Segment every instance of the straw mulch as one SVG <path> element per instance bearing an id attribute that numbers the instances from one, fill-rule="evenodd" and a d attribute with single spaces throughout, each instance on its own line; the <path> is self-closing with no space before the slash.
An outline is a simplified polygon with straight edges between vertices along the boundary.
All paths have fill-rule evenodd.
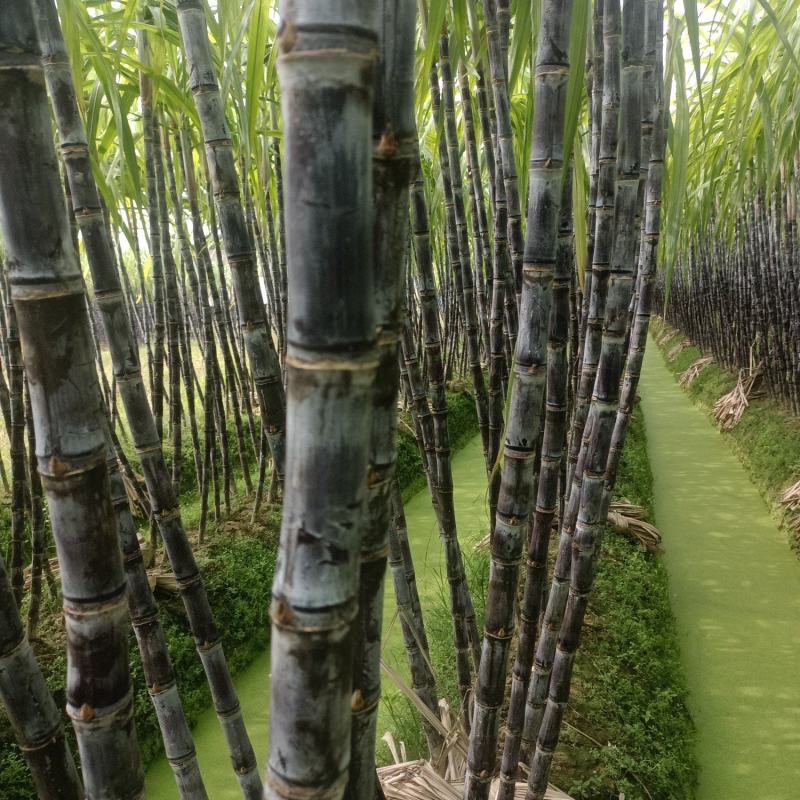
<path id="1" fill-rule="evenodd" d="M 120 473 L 122 478 L 131 512 L 136 517 L 145 519 L 149 518 L 151 511 L 149 499 L 144 488 L 144 477 L 133 472 L 129 472 L 123 469 Z"/>
<path id="2" fill-rule="evenodd" d="M 660 532 L 656 527 L 644 519 L 645 513 L 643 508 L 627 501 L 612 501 L 608 512 L 607 521 L 615 530 L 631 539 L 650 551 L 656 550 L 661 543 L 662 539 Z M 488 549 L 490 542 L 490 535 L 486 534 L 473 548 L 477 551 Z"/>
<path id="3" fill-rule="evenodd" d="M 799 545 L 800 543 L 800 480 L 799 480 L 783 492 L 780 498 L 780 502 L 787 510 L 791 515 L 788 521 L 788 525 Z"/>
<path id="4" fill-rule="evenodd" d="M 795 484 L 786 489 L 781 496 L 780 501 L 789 511 L 800 512 L 800 479 Z"/>
<path id="5" fill-rule="evenodd" d="M 147 570 L 148 582 L 152 591 L 159 590 L 171 594 L 176 594 L 178 590 L 177 580 L 173 573 L 163 571 L 163 567 L 157 566 Z M 151 561 L 152 547 L 149 541 L 139 538 L 139 545 L 145 565 Z M 60 568 L 57 557 L 48 560 L 48 568 L 51 575 L 56 581 L 60 581 Z M 24 569 L 24 590 L 29 592 L 31 584 L 31 571 L 30 566 Z"/>
<path id="6" fill-rule="evenodd" d="M 677 329 L 673 328 L 665 322 L 661 321 L 661 330 L 656 334 L 656 342 L 659 347 L 663 347 L 666 343 L 670 339 L 678 333 Z"/>
<path id="7" fill-rule="evenodd" d="M 386 800 L 460 800 L 464 793 L 464 779 L 467 763 L 468 736 L 460 717 L 453 717 L 447 700 L 440 699 L 438 716 L 427 707 L 399 673 L 382 660 L 381 664 L 383 671 L 411 702 L 430 725 L 443 737 L 444 745 L 435 763 L 425 760 L 408 760 L 404 742 L 397 743 L 391 732 L 385 733 L 383 737 L 396 763 L 376 769 Z M 546 794 L 546 800 L 574 800 L 570 796 L 550 785 Z M 527 788 L 526 780 L 516 782 L 515 798 L 524 799 Z M 492 785 L 490 800 L 496 797 L 498 779 Z M 520 764 L 521 770 L 526 771 L 525 765 Z"/>
<path id="8" fill-rule="evenodd" d="M 438 775 L 429 762 L 422 760 L 404 762 L 380 768 L 377 772 L 386 800 L 462 800 L 464 792 L 464 781 L 449 781 Z M 545 796 L 546 800 L 572 800 L 570 796 L 550 785 Z M 523 780 L 516 783 L 515 800 L 524 800 L 528 784 Z M 494 779 L 490 792 L 490 800 L 496 799 L 498 780 Z"/>
<path id="9" fill-rule="evenodd" d="M 687 347 L 691 346 L 692 342 L 688 339 L 684 339 L 675 345 L 671 348 L 667 355 L 667 361 L 672 362 L 675 358 L 681 351 Z"/>
<path id="10" fill-rule="evenodd" d="M 713 415 L 723 431 L 729 431 L 737 426 L 750 402 L 763 394 L 760 390 L 761 376 L 760 366 L 752 369 L 740 370 L 738 381 L 734 389 L 719 399 L 713 407 Z"/>
<path id="11" fill-rule="evenodd" d="M 612 503 L 608 513 L 608 523 L 614 527 L 616 531 L 627 536 L 649 551 L 656 551 L 661 544 L 662 538 L 660 532 L 656 527 L 644 519 L 645 513 L 643 508 L 623 500 Z"/>
<path id="12" fill-rule="evenodd" d="M 714 360 L 712 356 L 704 356 L 693 362 L 679 377 L 679 385 L 686 387 L 690 386 L 697 376 L 705 366 L 711 364 Z"/>

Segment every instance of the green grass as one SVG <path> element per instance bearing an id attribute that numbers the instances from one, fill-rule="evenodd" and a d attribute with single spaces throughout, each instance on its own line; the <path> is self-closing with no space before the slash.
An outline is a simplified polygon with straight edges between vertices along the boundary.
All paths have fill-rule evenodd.
<path id="1" fill-rule="evenodd" d="M 800 420 L 771 399 L 766 397 L 751 401 L 738 425 L 730 432 L 721 432 L 738 456 L 779 522 L 784 524 L 789 522 L 788 516 L 780 506 L 778 500 L 782 491 L 800 479 Z M 709 414 L 718 399 L 733 389 L 737 382 L 737 375 L 713 362 L 701 370 L 686 392 L 691 399 Z M 673 346 L 682 340 L 683 334 L 676 332 L 660 349 L 666 366 L 676 377 L 686 370 L 690 364 L 703 355 L 697 347 L 691 346 L 684 349 L 669 363 L 667 355 Z M 655 335 L 659 336 L 663 324 L 659 321 L 654 326 Z"/>

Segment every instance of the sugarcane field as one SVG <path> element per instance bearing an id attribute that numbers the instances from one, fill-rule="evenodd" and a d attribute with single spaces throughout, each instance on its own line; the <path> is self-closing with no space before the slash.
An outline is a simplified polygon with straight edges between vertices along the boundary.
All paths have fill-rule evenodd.
<path id="1" fill-rule="evenodd" d="M 0 0 L 0 800 L 799 800 L 800 780 L 800 0 Z"/>

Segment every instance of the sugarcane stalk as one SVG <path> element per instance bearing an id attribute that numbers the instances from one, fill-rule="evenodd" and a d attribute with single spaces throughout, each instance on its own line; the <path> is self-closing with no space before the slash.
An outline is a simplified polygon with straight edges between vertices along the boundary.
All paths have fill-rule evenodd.
<path id="1" fill-rule="evenodd" d="M 621 106 L 619 148 L 617 157 L 614 237 L 609 266 L 608 291 L 600 357 L 592 401 L 593 424 L 583 446 L 586 451 L 577 522 L 571 548 L 570 587 L 554 659 L 549 692 L 531 764 L 527 795 L 530 800 L 543 800 L 555 748 L 557 744 L 570 690 L 573 664 L 596 567 L 595 555 L 601 528 L 606 523 L 602 516 L 605 473 L 620 396 L 620 381 L 623 369 L 625 337 L 638 239 L 635 223 L 641 156 L 642 85 L 644 64 L 644 0 L 625 0 L 621 72 Z M 605 15 L 611 22 L 616 15 L 616 0 L 606 0 Z"/>
<path id="2" fill-rule="evenodd" d="M 155 148 L 156 138 L 152 78 L 143 69 L 140 73 L 140 99 L 142 119 L 142 135 L 144 147 L 144 159 L 148 220 L 148 237 L 151 259 L 151 272 L 153 288 L 153 320 L 154 334 L 151 400 L 159 442 L 163 439 L 164 376 L 163 372 L 165 331 L 166 327 L 163 264 L 162 260 L 161 231 L 159 223 L 159 205 L 155 167 L 156 152 Z M 147 32 L 141 29 L 137 34 L 137 52 L 141 63 L 147 67 L 150 63 L 150 51 Z"/>
<path id="3" fill-rule="evenodd" d="M 249 358 L 251 371 L 263 414 L 267 420 L 266 431 L 277 475 L 281 480 L 284 471 L 285 429 L 284 397 L 280 369 L 267 322 L 256 269 L 255 257 L 245 219 L 231 141 L 215 71 L 213 67 L 203 4 L 198 0 L 178 0 L 178 19 L 190 77 L 190 85 L 194 98 L 206 147 L 206 156 L 227 258 L 232 274 L 240 321 L 240 329 Z"/>
<path id="4" fill-rule="evenodd" d="M 215 707 L 225 730 L 237 774 L 244 785 L 254 785 L 251 796 L 257 797 L 260 792 L 260 783 L 253 754 L 243 724 L 236 696 L 199 572 L 180 519 L 180 513 L 161 449 L 155 421 L 145 393 L 135 343 L 127 316 L 110 245 L 110 239 L 99 204 L 96 186 L 92 180 L 88 149 L 73 94 L 71 102 L 64 100 L 63 114 L 57 114 L 62 141 L 70 144 L 67 159 L 70 163 L 73 196 L 79 222 L 85 230 L 88 260 L 105 329 L 115 375 L 126 410 L 133 440 L 142 465 L 153 510 L 184 600 L 190 623 L 209 682 Z M 59 73 L 59 97 L 64 94 L 69 68 Z M 157 242 L 160 233 L 156 223 L 155 232 Z"/>
<path id="5" fill-rule="evenodd" d="M 288 286 L 287 351 L 287 459 L 279 556 L 272 592 L 272 676 L 270 694 L 270 744 L 264 797 L 272 799 L 305 796 L 341 798 L 350 775 L 352 712 L 358 708 L 353 671 L 354 620 L 358 611 L 360 546 L 366 529 L 365 505 L 371 445 L 373 387 L 378 364 L 373 257 L 372 187 L 373 83 L 377 42 L 374 4 L 366 0 L 339 0 L 325 4 L 304 0 L 283 1 L 278 64 L 284 132 L 285 204 Z"/>
<path id="6" fill-rule="evenodd" d="M 438 699 L 435 677 L 432 671 L 427 637 L 416 582 L 414 566 L 408 539 L 408 534 L 400 489 L 395 480 L 392 491 L 393 523 L 389 536 L 390 553 L 389 562 L 392 574 L 403 639 L 410 670 L 412 687 L 431 712 L 438 716 Z M 423 716 L 422 725 L 431 760 L 434 764 L 441 753 L 443 743 L 441 735 Z"/>
<path id="7" fill-rule="evenodd" d="M 85 794 L 68 744 L 65 738 L 63 721 L 23 629 L 13 592 L 3 560 L 0 555 L 0 698 L 31 773 L 38 795 L 49 800 L 84 800 Z"/>
<path id="8" fill-rule="evenodd" d="M 497 800 L 509 800 L 514 797 L 527 695 L 531 675 L 536 633 L 546 579 L 550 534 L 559 499 L 558 490 L 566 428 L 567 406 L 567 346 L 569 319 L 569 290 L 573 259 L 571 169 L 568 169 L 563 182 L 560 216 L 558 247 L 552 285 L 552 306 L 548 336 L 546 407 L 536 500 L 528 547 L 525 582 L 519 613 L 519 634 L 506 722 L 506 728 Z"/>
<path id="9" fill-rule="evenodd" d="M 409 215 L 408 210 L 409 186 L 417 166 L 417 145 L 414 112 L 414 66 L 416 10 L 415 0 L 385 0 L 377 4 L 379 56 L 373 132 L 373 192 L 375 213 L 373 251 L 375 320 L 377 328 L 378 364 L 372 391 L 372 425 L 367 484 L 367 519 L 361 542 L 358 613 L 354 625 L 353 658 L 353 680 L 350 776 L 345 796 L 351 798 L 371 797 L 376 790 L 375 755 L 377 715 L 381 680 L 380 658 L 385 573 L 388 559 L 389 532 L 392 525 L 391 493 L 396 465 L 396 425 L 397 397 L 400 379 L 398 357 L 404 315 L 405 271 L 408 242 Z"/>
<path id="10" fill-rule="evenodd" d="M 483 0 L 484 17 L 497 131 L 497 144 L 495 152 L 502 174 L 506 198 L 508 219 L 508 238 L 511 255 L 513 284 L 518 300 L 522 287 L 523 239 L 521 220 L 521 206 L 514 148 L 513 132 L 511 124 L 510 103 L 507 76 L 508 58 L 504 49 L 507 45 L 507 29 L 505 22 L 507 7 L 497 0 Z"/>
<path id="11" fill-rule="evenodd" d="M 105 419 L 98 403 L 100 391 L 94 370 L 93 347 L 80 268 L 72 243 L 50 125 L 47 99 L 33 13 L 28 2 L 8 2 L 0 19 L 0 95 L 4 98 L 0 108 L 0 228 L 7 251 L 9 286 L 17 317 L 30 390 L 39 470 L 47 500 L 60 565 L 67 650 L 67 710 L 76 732 L 87 796 L 126 800 L 144 797 L 144 784 L 133 718 L 133 695 L 128 666 L 126 585 L 111 501 L 105 457 Z"/>
<path id="12" fill-rule="evenodd" d="M 468 755 L 464 798 L 487 798 L 494 769 L 499 728 L 499 714 L 504 695 L 508 655 L 516 624 L 515 614 L 519 566 L 529 515 L 546 380 L 547 348 L 553 280 L 557 251 L 564 150 L 563 136 L 569 68 L 569 36 L 572 14 L 572 0 L 546 0 L 542 10 L 534 77 L 534 89 L 537 112 L 534 122 L 529 169 L 530 188 L 519 329 L 513 369 L 514 373 L 504 445 L 504 454 L 494 533 L 491 540 L 491 565 L 486 608 L 485 636 L 475 695 L 475 706 Z"/>
<path id="13" fill-rule="evenodd" d="M 601 326 L 605 307 L 610 257 L 614 233 L 615 197 L 619 107 L 621 22 L 618 0 L 611 6 L 603 0 L 603 102 L 598 160 L 597 205 L 595 212 L 595 233 L 589 305 L 579 387 L 572 413 L 572 431 L 569 445 L 566 478 L 567 492 L 564 516 L 560 519 L 558 552 L 534 661 L 534 671 L 529 688 L 522 737 L 522 755 L 526 762 L 530 760 L 539 730 L 550 681 L 559 630 L 567 599 L 572 551 L 571 545 L 578 514 L 584 470 L 588 449 L 582 446 L 591 434 L 593 423 L 587 407 L 582 410 L 581 405 L 591 394 L 599 351 Z"/>
<path id="14" fill-rule="evenodd" d="M 25 408 L 28 439 L 28 478 L 30 489 L 31 564 L 30 569 L 30 591 L 28 603 L 26 634 L 29 639 L 34 636 L 38 624 L 41 602 L 43 565 L 46 558 L 45 545 L 45 528 L 42 486 L 37 467 L 35 438 L 29 388 L 26 384 L 25 397 Z"/>
<path id="15" fill-rule="evenodd" d="M 152 123 L 153 137 L 152 147 L 159 230 L 159 238 L 164 284 L 165 314 L 167 341 L 167 359 L 169 388 L 168 409 L 169 429 L 171 437 L 172 462 L 171 466 L 173 487 L 176 494 L 180 491 L 179 481 L 182 459 L 182 407 L 180 386 L 181 382 L 180 311 L 179 311 L 176 267 L 172 247 L 169 214 L 167 203 L 161 135 L 161 122 L 159 114 L 154 114 Z"/>
<path id="16" fill-rule="evenodd" d="M 442 98 L 443 120 L 447 157 L 441 168 L 449 168 L 453 206 L 452 217 L 454 223 L 463 298 L 462 306 L 466 341 L 466 349 L 475 398 L 478 421 L 484 447 L 484 452 L 488 473 L 493 465 L 489 456 L 489 434 L 488 399 L 480 357 L 478 338 L 479 328 L 477 320 L 475 292 L 465 208 L 459 148 L 455 117 L 452 71 L 450 66 L 448 35 L 444 32 L 439 39 L 439 69 L 442 79 L 441 94 Z"/>
<path id="17" fill-rule="evenodd" d="M 420 282 L 420 299 L 424 348 L 428 366 L 428 386 L 431 398 L 436 458 L 438 524 L 443 545 L 452 619 L 458 688 L 461 704 L 466 720 L 472 684 L 469 645 L 470 638 L 469 629 L 477 627 L 465 575 L 463 558 L 458 539 L 453 495 L 452 466 L 449 439 L 445 373 L 442 352 L 436 283 L 434 278 L 428 218 L 422 177 L 418 176 L 413 185 L 411 195 L 412 219 L 416 259 Z"/>
<path id="18" fill-rule="evenodd" d="M 171 147 L 167 130 L 163 129 L 163 141 L 162 148 L 171 204 L 173 209 L 176 236 L 178 240 L 181 262 L 181 273 L 188 276 L 192 303 L 186 302 L 183 308 L 183 322 L 194 322 L 198 306 L 198 283 L 192 255 L 185 232 L 182 203 L 178 193 Z M 187 326 L 183 326 L 180 342 L 180 353 L 189 422 L 196 481 L 199 480 L 201 472 L 201 456 L 195 408 L 195 382 L 196 378 L 191 349 L 191 340 L 187 332 Z M 175 140 L 179 147 L 179 139 L 176 133 Z M 196 332 L 199 340 L 199 328 Z"/>
<path id="19" fill-rule="evenodd" d="M 17 605 L 21 605 L 23 597 L 24 576 L 23 571 L 23 547 L 25 534 L 26 502 L 26 462 L 24 398 L 23 394 L 24 372 L 17 317 L 9 290 L 6 295 L 7 304 L 5 310 L 7 333 L 10 409 L 10 422 L 9 439 L 12 479 L 10 555 L 11 581 Z"/>

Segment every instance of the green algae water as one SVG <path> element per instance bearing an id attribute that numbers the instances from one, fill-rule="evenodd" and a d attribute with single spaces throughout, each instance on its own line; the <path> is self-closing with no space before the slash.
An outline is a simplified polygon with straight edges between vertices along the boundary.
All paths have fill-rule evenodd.
<path id="1" fill-rule="evenodd" d="M 213 800 L 240 800 L 241 792 L 232 768 L 224 735 L 213 709 L 209 708 L 201 714 L 193 730 L 193 735 L 201 771 L 209 798 Z M 250 665 L 247 669 L 237 675 L 235 681 L 246 726 L 261 770 L 265 767 L 268 737 L 269 673 L 269 651 L 263 651 Z M 157 800 L 179 798 L 172 771 L 165 757 L 161 757 L 150 766 L 146 774 L 146 792 L 148 797 Z"/>
<path id="2" fill-rule="evenodd" d="M 701 768 L 697 800 L 788 800 L 800 797 L 800 683 L 797 670 L 800 657 L 800 566 L 737 457 L 706 415 L 693 405 L 665 366 L 654 342 L 647 349 L 640 387 L 654 481 L 656 522 L 663 535 L 664 557 L 669 574 L 672 607 L 678 623 L 682 655 L 690 691 L 690 706 L 698 733 L 698 760 Z"/>
<path id="3" fill-rule="evenodd" d="M 439 600 L 446 585 L 444 554 L 441 546 L 438 528 L 428 489 L 418 493 L 405 504 L 405 511 L 409 538 L 423 613 Z M 473 547 L 488 531 L 488 515 L 486 503 L 487 481 L 485 464 L 480 435 L 453 457 L 453 484 L 458 536 L 466 559 Z M 383 630 L 384 634 L 383 659 L 406 677 L 408 672 L 400 625 L 396 617 L 396 607 L 391 572 L 387 569 Z M 381 728 L 382 717 L 379 721 L 379 736 L 387 727 Z"/>
<path id="4" fill-rule="evenodd" d="M 488 517 L 486 507 L 486 473 L 480 435 L 476 437 L 453 458 L 454 499 L 460 540 L 466 552 L 488 531 Z M 444 560 L 434 513 L 428 491 L 424 490 L 415 495 L 405 506 L 409 537 L 423 610 L 438 598 L 444 573 Z M 213 709 L 209 708 L 202 714 L 193 731 L 199 763 L 209 797 L 213 800 L 240 800 L 241 795 L 236 778 L 232 770 L 223 734 Z M 238 675 L 235 681 L 245 721 L 262 774 L 266 764 L 268 737 L 269 677 L 269 652 L 264 652 L 245 670 Z M 383 658 L 406 677 L 408 673 L 399 623 L 395 619 L 395 603 L 390 569 L 387 570 L 384 615 L 384 635 Z M 164 800 L 178 799 L 172 772 L 165 758 L 161 758 L 148 769 L 145 782 L 148 797 Z M 378 722 L 378 737 L 391 727 L 391 718 L 382 704 Z"/>

